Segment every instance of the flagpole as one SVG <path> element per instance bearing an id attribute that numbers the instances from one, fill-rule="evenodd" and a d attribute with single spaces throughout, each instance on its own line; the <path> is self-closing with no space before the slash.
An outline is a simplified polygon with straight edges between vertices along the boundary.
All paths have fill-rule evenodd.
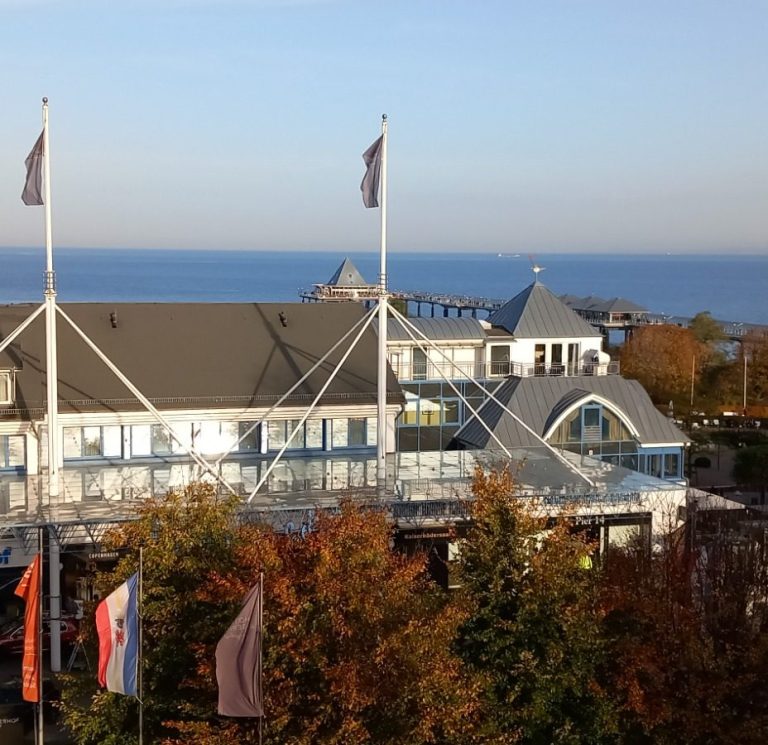
<path id="1" fill-rule="evenodd" d="M 58 399 L 57 378 L 56 283 L 53 261 L 49 126 L 48 99 L 44 97 L 42 101 L 43 133 L 43 183 L 44 191 L 43 200 L 45 220 L 46 269 L 44 283 L 44 293 L 46 313 L 46 369 L 48 436 L 48 485 L 49 505 L 56 502 L 59 495 L 59 439 L 57 403 Z M 60 618 L 60 581 L 58 565 L 58 544 L 49 567 L 50 601 L 50 653 L 51 671 L 56 672 L 61 670 Z"/>
<path id="2" fill-rule="evenodd" d="M 259 718 L 259 729 L 258 733 L 259 739 L 259 745 L 262 745 L 263 729 L 263 721 L 265 716 L 263 688 L 263 631 L 263 612 L 264 598 L 263 587 L 264 573 L 262 569 L 260 573 L 260 592 L 259 615 L 259 625 L 260 637 L 258 662 L 259 668 L 259 693 L 261 700 L 262 714 Z"/>
<path id="3" fill-rule="evenodd" d="M 139 546 L 138 603 L 138 668 L 137 672 L 138 676 L 139 727 L 139 734 L 138 741 L 139 745 L 143 745 L 143 546 Z"/>
<path id="4" fill-rule="evenodd" d="M 43 692 L 44 688 L 43 679 L 43 528 L 41 525 L 38 529 L 38 599 L 38 647 L 37 666 L 39 693 L 37 730 L 38 728 L 38 737 L 37 741 L 39 745 L 43 745 L 44 741 L 44 720 L 43 701 L 44 697 Z"/>
<path id="5" fill-rule="evenodd" d="M 379 498 L 386 495 L 386 462 L 387 420 L 386 416 L 387 372 L 387 270 L 386 261 L 387 239 L 387 131 L 388 127 L 387 116 L 385 113 L 382 117 L 381 171 L 381 230 L 378 317 L 378 362 L 377 385 L 377 490 Z"/>
<path id="6" fill-rule="evenodd" d="M 45 233 L 46 255 L 46 267 L 44 283 L 44 293 L 46 309 L 46 342 L 48 417 L 48 480 L 49 498 L 59 496 L 58 432 L 57 401 L 58 394 L 57 387 L 56 300 L 56 281 L 53 260 L 50 162 L 48 99 L 43 97 L 43 148 Z"/>

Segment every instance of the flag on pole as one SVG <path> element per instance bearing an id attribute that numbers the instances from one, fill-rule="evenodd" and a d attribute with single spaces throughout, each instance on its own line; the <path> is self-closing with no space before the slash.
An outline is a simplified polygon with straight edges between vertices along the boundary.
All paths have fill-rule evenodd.
<path id="1" fill-rule="evenodd" d="M 33 702 L 41 702 L 39 658 L 40 653 L 39 642 L 39 619 L 41 571 L 41 562 L 39 552 L 25 571 L 14 593 L 23 599 L 26 605 L 24 619 L 24 648 L 22 664 L 22 676 L 23 700 Z"/>
<path id="2" fill-rule="evenodd" d="M 383 134 L 364 152 L 362 156 L 366 166 L 366 171 L 360 187 L 362 192 L 364 205 L 368 208 L 379 206 L 378 197 L 381 166 Z"/>
<path id="3" fill-rule="evenodd" d="M 138 636 L 138 610 L 137 605 L 138 573 L 135 573 L 96 607 L 96 625 L 99 643 L 98 683 L 110 691 L 133 696 L 137 696 Z"/>
<path id="4" fill-rule="evenodd" d="M 25 184 L 21 197 L 24 203 L 29 206 L 40 205 L 44 204 L 42 193 L 42 172 L 44 149 L 44 132 L 42 132 L 33 147 L 25 161 L 27 172 Z"/>
<path id="5" fill-rule="evenodd" d="M 218 711 L 221 715 L 235 717 L 263 717 L 263 704 L 261 686 L 261 607 L 262 603 L 261 582 L 249 591 L 245 599 L 240 613 L 216 646 L 216 674 L 219 690 Z"/>

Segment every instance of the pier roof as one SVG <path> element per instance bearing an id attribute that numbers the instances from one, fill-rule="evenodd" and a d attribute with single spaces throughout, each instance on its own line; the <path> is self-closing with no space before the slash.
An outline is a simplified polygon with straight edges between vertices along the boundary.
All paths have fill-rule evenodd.
<path id="1" fill-rule="evenodd" d="M 647 309 L 625 298 L 617 297 L 606 299 L 596 296 L 581 297 L 572 295 L 561 295 L 560 300 L 569 307 L 575 310 L 609 313 L 648 313 Z"/>
<path id="2" fill-rule="evenodd" d="M 353 287 L 368 286 L 368 284 L 362 276 L 359 271 L 350 259 L 347 256 L 326 284 L 330 286 Z"/>
<path id="3" fill-rule="evenodd" d="M 535 281 L 489 317 L 488 321 L 494 326 L 500 326 L 518 338 L 574 338 L 595 337 L 599 334 L 593 327 L 567 306 L 540 282 Z"/>

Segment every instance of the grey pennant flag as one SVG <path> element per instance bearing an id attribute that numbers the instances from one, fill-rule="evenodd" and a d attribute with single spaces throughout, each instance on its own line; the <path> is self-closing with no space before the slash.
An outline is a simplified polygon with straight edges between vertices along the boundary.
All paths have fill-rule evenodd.
<path id="1" fill-rule="evenodd" d="M 379 206 L 378 198 L 381 164 L 383 134 L 363 153 L 363 159 L 366 165 L 366 171 L 360 187 L 362 192 L 364 205 L 368 208 Z"/>
<path id="2" fill-rule="evenodd" d="M 219 690 L 218 711 L 221 715 L 235 717 L 263 717 L 263 704 L 261 686 L 261 644 L 262 640 L 261 617 L 261 583 L 249 590 L 240 613 L 216 646 L 216 674 Z"/>
<path id="3" fill-rule="evenodd" d="M 42 132 L 25 161 L 27 171 L 26 182 L 21 197 L 24 203 L 29 206 L 38 205 L 43 205 L 42 186 L 43 145 L 44 135 Z"/>

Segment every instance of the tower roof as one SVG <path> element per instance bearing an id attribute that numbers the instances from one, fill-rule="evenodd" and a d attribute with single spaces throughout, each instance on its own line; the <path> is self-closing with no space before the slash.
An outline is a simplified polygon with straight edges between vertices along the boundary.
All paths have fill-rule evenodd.
<path id="1" fill-rule="evenodd" d="M 350 259 L 347 256 L 326 284 L 332 286 L 352 286 L 356 287 L 363 286 L 368 286 L 368 284 Z"/>
<path id="2" fill-rule="evenodd" d="M 599 332 L 568 307 L 547 288 L 536 280 L 490 316 L 488 320 L 493 326 L 501 327 L 514 336 L 522 338 L 578 338 L 599 336 Z"/>

